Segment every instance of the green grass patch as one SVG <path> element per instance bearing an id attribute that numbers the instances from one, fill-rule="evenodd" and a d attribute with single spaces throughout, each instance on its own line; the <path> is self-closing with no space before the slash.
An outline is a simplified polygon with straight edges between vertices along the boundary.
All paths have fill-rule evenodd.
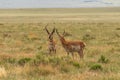
<path id="1" fill-rule="evenodd" d="M 104 63 L 108 63 L 109 62 L 109 58 L 108 60 L 104 55 L 100 55 L 102 56 L 99 58 L 98 62 Z"/>
<path id="2" fill-rule="evenodd" d="M 103 67 L 99 64 L 96 63 L 96 64 L 91 65 L 90 70 L 95 70 L 93 71 L 101 70 L 99 71 L 103 70 Z"/>
<path id="3" fill-rule="evenodd" d="M 32 58 L 20 58 L 22 59 L 18 60 L 18 64 L 20 65 L 24 65 L 32 60 L 30 59 Z"/>

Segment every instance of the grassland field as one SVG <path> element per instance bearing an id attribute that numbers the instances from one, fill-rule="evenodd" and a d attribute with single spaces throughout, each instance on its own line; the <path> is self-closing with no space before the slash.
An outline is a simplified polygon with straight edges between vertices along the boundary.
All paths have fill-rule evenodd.
<path id="1" fill-rule="evenodd" d="M 0 80 L 119 80 L 120 78 L 120 22 L 120 7 L 115 7 L 117 8 L 84 8 L 78 9 L 80 8 L 64 9 L 65 8 L 57 9 L 59 8 L 53 9 L 0 9 Z M 66 36 L 65 39 L 68 40 L 80 40 L 85 42 L 86 46 L 84 50 L 84 58 L 80 59 L 77 53 L 73 54 L 76 55 L 74 61 L 71 55 L 67 56 L 66 52 L 63 48 L 56 33 L 54 34 L 54 38 L 56 42 L 57 53 L 56 54 L 48 55 L 48 36 L 44 29 L 44 28 L 47 23 L 48 25 L 47 27 L 51 32 L 54 27 L 58 29 L 61 34 L 62 34 L 64 30 L 70 35 Z"/>

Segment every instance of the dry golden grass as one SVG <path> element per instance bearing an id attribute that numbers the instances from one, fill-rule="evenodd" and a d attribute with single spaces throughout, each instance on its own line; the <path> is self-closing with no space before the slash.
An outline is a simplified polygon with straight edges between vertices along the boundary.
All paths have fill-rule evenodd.
<path id="1" fill-rule="evenodd" d="M 0 79 L 2 77 L 6 77 L 7 75 L 7 73 L 4 67 L 0 67 Z"/>

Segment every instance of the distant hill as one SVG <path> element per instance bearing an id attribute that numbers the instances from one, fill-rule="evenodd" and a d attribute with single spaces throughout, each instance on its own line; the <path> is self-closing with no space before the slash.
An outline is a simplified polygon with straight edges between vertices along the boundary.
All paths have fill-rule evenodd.
<path id="1" fill-rule="evenodd" d="M 51 14 L 58 13 L 100 13 L 105 12 L 109 13 L 110 12 L 115 13 L 116 12 L 120 12 L 120 7 L 105 7 L 103 8 L 31 8 L 27 9 L 29 8 L 23 9 L 0 9 L 0 14 L 9 13 L 53 13 Z"/>

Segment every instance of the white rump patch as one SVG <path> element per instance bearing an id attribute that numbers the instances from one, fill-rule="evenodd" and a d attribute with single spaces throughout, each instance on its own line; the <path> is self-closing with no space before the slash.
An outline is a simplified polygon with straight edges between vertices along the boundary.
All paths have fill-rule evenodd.
<path id="1" fill-rule="evenodd" d="M 80 46 L 75 46 L 73 45 L 71 46 L 73 51 L 79 51 L 81 49 Z"/>

